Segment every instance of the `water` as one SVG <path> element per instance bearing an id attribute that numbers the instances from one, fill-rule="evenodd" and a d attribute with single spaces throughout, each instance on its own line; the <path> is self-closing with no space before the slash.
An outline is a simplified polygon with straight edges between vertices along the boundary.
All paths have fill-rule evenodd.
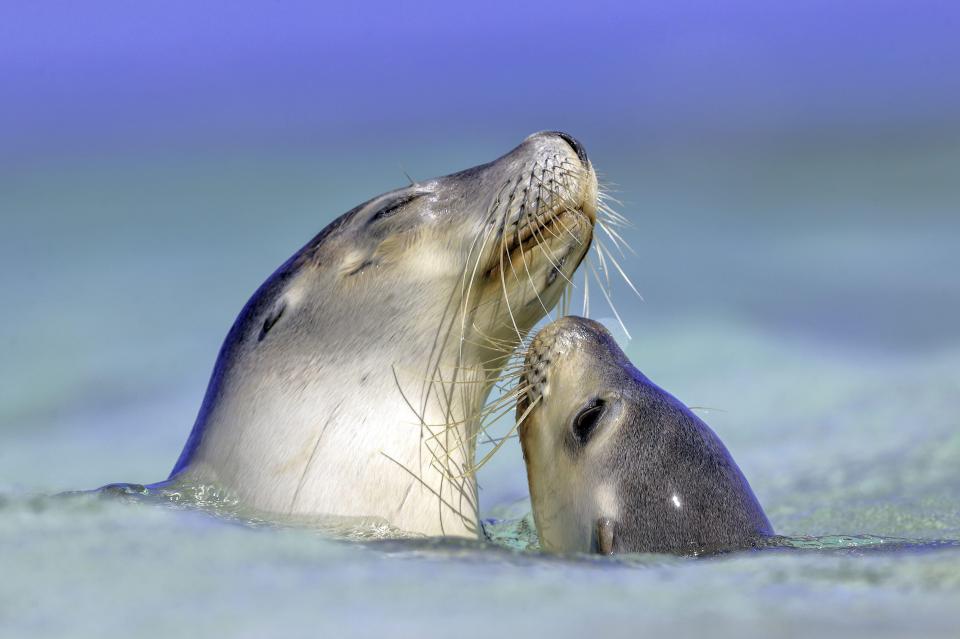
<path id="1" fill-rule="evenodd" d="M 617 295 L 632 338 L 625 347 L 641 371 L 694 407 L 724 439 L 784 541 L 779 548 L 709 558 L 548 556 L 536 550 L 519 448 L 511 441 L 481 473 L 481 502 L 492 542 L 412 539 L 385 541 L 383 521 L 349 522 L 359 541 L 342 541 L 299 521 L 275 526 L 213 502 L 215 513 L 180 502 L 85 496 L 56 498 L 49 495 L 121 481 L 152 482 L 167 475 L 187 435 L 221 339 L 240 306 L 264 276 L 337 213 L 404 180 L 392 160 L 344 155 L 336 166 L 299 154 L 109 161 L 8 171 L 2 178 L 5 234 L 0 238 L 4 298 L 10 303 L 0 322 L 0 557 L 0 635 L 13 637 L 196 636 L 443 636 L 583 635 L 796 636 L 956 636 L 960 619 L 960 392 L 960 226 L 957 185 L 943 178 L 960 163 L 960 152 L 942 144 L 869 156 L 833 152 L 772 162 L 761 151 L 729 159 L 702 153 L 672 158 L 618 156 L 615 141 L 590 145 L 639 227 L 629 235 L 638 255 L 625 262 L 647 301 Z M 433 175 L 487 159 L 503 149 L 493 144 L 454 150 L 414 149 L 403 167 L 415 175 Z"/>

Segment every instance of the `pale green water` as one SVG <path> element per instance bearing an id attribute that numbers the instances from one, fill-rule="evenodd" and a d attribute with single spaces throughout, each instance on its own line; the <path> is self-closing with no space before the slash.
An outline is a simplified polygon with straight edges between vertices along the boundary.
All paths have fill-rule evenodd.
<path id="1" fill-rule="evenodd" d="M 960 164 L 956 150 L 936 146 L 907 156 L 816 158 L 773 165 L 765 158 L 599 159 L 638 226 L 630 238 L 639 255 L 626 262 L 647 302 L 619 298 L 633 338 L 626 349 L 643 372 L 701 412 L 730 448 L 781 535 L 822 537 L 827 549 L 776 550 L 696 560 L 664 557 L 560 558 L 481 543 L 410 540 L 369 543 L 335 542 L 315 530 L 253 524 L 176 506 L 89 497 L 56 500 L 43 495 L 119 481 L 154 482 L 167 474 L 191 425 L 220 341 L 246 297 L 277 264 L 340 211 L 403 180 L 392 158 L 348 158 L 337 168 L 301 157 L 229 158 L 22 170 L 4 176 L 3 294 L 9 305 L 0 322 L 0 585 L 0 635 L 18 637 L 452 635 L 658 636 L 956 636 L 960 621 L 960 550 L 939 541 L 960 539 L 960 228 L 958 187 L 945 178 Z M 513 521 L 492 527 L 500 544 L 522 548 L 533 539 L 516 521 L 529 512 L 520 450 L 512 443 L 483 471 L 481 499 L 485 514 Z M 469 151 L 431 150 L 403 167 L 417 175 L 434 175 L 487 159 L 502 148 Z"/>

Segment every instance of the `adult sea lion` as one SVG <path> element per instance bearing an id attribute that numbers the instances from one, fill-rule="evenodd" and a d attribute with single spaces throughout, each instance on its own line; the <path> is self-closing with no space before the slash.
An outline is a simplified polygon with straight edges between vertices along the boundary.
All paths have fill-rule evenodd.
<path id="1" fill-rule="evenodd" d="M 566 133 L 544 132 L 531 135 L 513 150 L 493 162 L 379 195 L 336 219 L 270 276 L 241 311 L 220 351 L 198 418 L 169 481 L 216 485 L 256 511 L 287 516 L 376 517 L 407 531 L 432 535 L 477 536 L 477 493 L 473 472 L 477 416 L 492 385 L 509 356 L 508 349 L 553 307 L 590 246 L 597 210 L 597 178 L 582 146 Z"/>
<path id="2" fill-rule="evenodd" d="M 528 389 L 518 402 L 519 435 L 527 468 L 534 518 L 543 548 L 550 551 L 615 553 L 652 552 L 702 554 L 750 547 L 773 534 L 771 525 L 742 473 L 717 435 L 681 402 L 660 388 L 636 369 L 603 326 L 591 320 L 569 316 L 553 322 L 539 332 L 528 349 L 521 383 Z"/>

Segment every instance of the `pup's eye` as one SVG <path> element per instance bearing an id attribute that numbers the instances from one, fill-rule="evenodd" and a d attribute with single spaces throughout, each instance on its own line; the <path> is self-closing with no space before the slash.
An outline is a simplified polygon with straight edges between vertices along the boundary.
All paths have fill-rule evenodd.
<path id="1" fill-rule="evenodd" d="M 603 414 L 605 407 L 605 402 L 598 398 L 590 401 L 587 405 L 582 408 L 574 418 L 572 424 L 572 429 L 573 435 L 577 442 L 584 445 L 589 440 L 595 430 Z"/>
<path id="2" fill-rule="evenodd" d="M 392 216 L 401 210 L 405 206 L 414 200 L 422 196 L 421 192 L 413 194 L 401 196 L 387 202 L 369 219 L 368 224 L 374 223 Z"/>

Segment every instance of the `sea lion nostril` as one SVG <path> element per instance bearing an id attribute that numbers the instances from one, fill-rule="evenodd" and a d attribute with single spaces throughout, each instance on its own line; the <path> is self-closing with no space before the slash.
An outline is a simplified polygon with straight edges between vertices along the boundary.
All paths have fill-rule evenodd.
<path id="1" fill-rule="evenodd" d="M 552 131 L 551 133 L 563 139 L 576 153 L 581 162 L 585 165 L 589 162 L 587 154 L 581 143 L 572 136 L 562 131 Z"/>

